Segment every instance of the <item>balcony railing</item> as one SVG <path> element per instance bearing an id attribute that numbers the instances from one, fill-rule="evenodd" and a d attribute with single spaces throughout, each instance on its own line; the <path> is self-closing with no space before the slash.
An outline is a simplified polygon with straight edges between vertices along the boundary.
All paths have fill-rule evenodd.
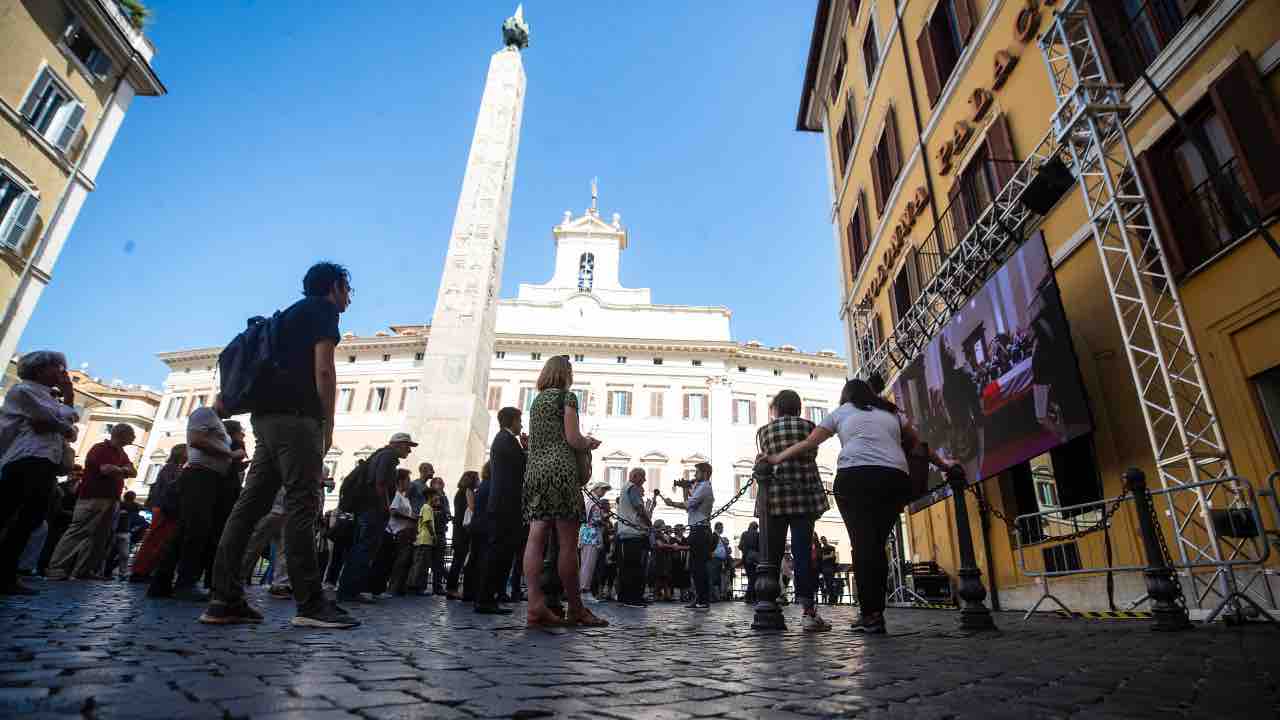
<path id="1" fill-rule="evenodd" d="M 1136 81 L 1143 70 L 1150 66 L 1186 22 L 1177 0 L 1149 0 L 1132 13 L 1127 12 L 1117 0 L 1105 0 L 1093 4 L 1102 40 L 1117 80 L 1127 86 Z M 1116 23 L 1121 27 L 1111 27 Z"/>
<path id="2" fill-rule="evenodd" d="M 972 182 L 965 185 L 963 189 L 941 213 L 937 223 L 907 262 L 915 264 L 906 269 L 912 277 L 912 301 L 943 269 L 947 258 L 955 251 L 990 205 L 999 188 L 992 192 L 988 189 L 993 186 L 980 182 Z M 992 183 L 998 183 L 1000 179 L 1012 177 L 1021 163 L 1011 160 L 981 159 L 982 167 L 970 169 L 990 178 Z"/>
<path id="3" fill-rule="evenodd" d="M 1253 227 L 1253 210 L 1251 202 L 1245 191 L 1238 159 L 1232 157 L 1213 175 L 1204 180 L 1173 206 L 1171 223 L 1185 268 L 1192 269 L 1207 260 L 1235 240 L 1249 232 Z"/>

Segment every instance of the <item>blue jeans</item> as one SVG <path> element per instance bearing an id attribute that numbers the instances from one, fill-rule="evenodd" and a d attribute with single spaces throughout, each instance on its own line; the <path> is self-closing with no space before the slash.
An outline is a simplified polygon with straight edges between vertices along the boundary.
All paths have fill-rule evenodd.
<path id="1" fill-rule="evenodd" d="M 369 583 L 372 572 L 372 565 L 379 552 L 385 533 L 387 516 L 385 512 L 375 510 L 358 512 L 355 519 L 356 525 L 355 539 L 344 557 L 343 565 L 338 585 L 338 595 L 340 599 L 349 600 L 361 593 L 370 591 Z"/>
<path id="2" fill-rule="evenodd" d="M 794 565 L 795 585 L 795 596 L 806 608 L 813 605 L 816 586 L 815 568 L 811 564 L 811 549 L 814 521 L 810 515 L 786 515 L 780 516 L 770 515 L 769 520 L 769 560 L 780 568 L 786 539 L 787 528 L 791 530 L 791 551 Z"/>

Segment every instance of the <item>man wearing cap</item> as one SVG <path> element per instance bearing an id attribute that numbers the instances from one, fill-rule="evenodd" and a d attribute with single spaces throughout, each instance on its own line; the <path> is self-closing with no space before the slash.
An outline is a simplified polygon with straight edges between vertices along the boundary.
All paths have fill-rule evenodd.
<path id="1" fill-rule="evenodd" d="M 338 586 L 338 601 L 374 602 L 369 586 L 372 564 L 380 549 L 389 516 L 389 507 L 397 488 L 397 470 L 400 461 L 408 456 L 417 445 L 407 433 L 400 432 L 392 435 L 387 445 L 377 451 L 366 461 L 364 473 L 350 480 L 359 483 L 356 488 L 344 488 L 345 493 L 354 493 L 352 506 L 356 522 L 355 538 L 346 555 Z"/>
<path id="2" fill-rule="evenodd" d="M 489 549 L 483 556 L 484 564 L 480 571 L 483 583 L 476 598 L 476 612 L 483 614 L 509 614 L 511 610 L 497 606 L 497 597 L 524 537 L 522 501 L 527 455 L 528 438 L 522 432 L 522 412 L 516 407 L 504 407 L 498 413 L 499 430 L 491 444 L 490 457 L 490 478 L 483 513 L 487 524 Z"/>

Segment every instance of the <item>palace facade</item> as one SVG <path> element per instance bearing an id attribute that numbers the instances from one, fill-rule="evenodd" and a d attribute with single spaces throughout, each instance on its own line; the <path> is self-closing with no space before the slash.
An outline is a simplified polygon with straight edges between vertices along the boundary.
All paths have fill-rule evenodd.
<path id="1" fill-rule="evenodd" d="M 495 347 L 484 398 L 490 417 L 489 437 L 497 432 L 496 413 L 504 405 L 528 409 L 536 395 L 535 382 L 545 360 L 560 353 L 572 356 L 583 427 L 604 441 L 594 455 L 594 477 L 607 479 L 617 493 L 633 466 L 646 469 L 649 491 L 659 486 L 670 497 L 680 497 L 671 482 L 691 475 L 696 462 L 712 462 L 717 507 L 730 499 L 751 478 L 756 428 L 768 421 L 768 403 L 777 392 L 790 388 L 801 394 L 807 415 L 817 422 L 836 404 L 848 367 L 834 351 L 803 352 L 792 346 L 767 347 L 757 342 L 737 342 L 731 337 L 729 308 L 653 304 L 649 288 L 625 288 L 619 281 L 620 259 L 630 240 L 616 213 L 606 222 L 593 206 L 576 218 L 568 211 L 552 232 L 556 248 L 552 278 L 544 284 L 521 284 L 515 298 L 498 300 Z M 338 347 L 338 404 L 333 447 L 325 461 L 326 473 L 339 479 L 408 424 L 423 380 L 422 362 L 432 334 L 428 325 L 406 324 L 365 336 L 347 332 Z M 186 418 L 194 408 L 211 402 L 216 390 L 214 372 L 219 346 L 161 353 L 170 371 L 137 483 L 141 497 L 173 445 L 184 440 Z M 735 539 L 752 518 L 754 491 L 750 491 L 718 519 Z M 833 504 L 817 530 L 838 544 L 847 562 L 849 543 Z M 820 450 L 819 465 L 828 488 L 834 476 L 837 445 L 829 442 Z M 452 488 L 463 471 L 480 468 L 448 467 L 435 463 L 436 471 Z M 686 522 L 684 512 L 660 506 L 656 516 L 671 524 Z M 336 493 L 329 494 L 328 506 L 336 505 Z"/>

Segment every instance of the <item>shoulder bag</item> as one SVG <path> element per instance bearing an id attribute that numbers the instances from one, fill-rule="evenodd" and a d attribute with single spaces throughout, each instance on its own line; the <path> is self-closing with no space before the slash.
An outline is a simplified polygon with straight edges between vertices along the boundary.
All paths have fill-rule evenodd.
<path id="1" fill-rule="evenodd" d="M 590 450 L 574 448 L 571 448 L 575 454 L 577 468 L 578 482 L 579 486 L 584 486 L 590 481 L 592 474 L 592 455 Z M 561 394 L 559 400 L 559 407 L 562 419 L 566 408 L 566 399 L 569 393 L 567 390 L 560 390 Z"/>

